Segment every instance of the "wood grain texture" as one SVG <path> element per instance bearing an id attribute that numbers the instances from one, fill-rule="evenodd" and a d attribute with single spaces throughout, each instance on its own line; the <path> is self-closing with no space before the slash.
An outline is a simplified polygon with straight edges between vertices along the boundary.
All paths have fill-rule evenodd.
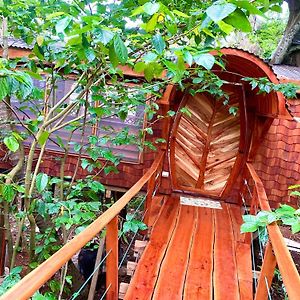
<path id="1" fill-rule="evenodd" d="M 193 96 L 187 94 L 183 100 L 183 105 L 191 112 L 191 115 L 181 114 L 180 119 L 174 133 L 175 143 L 174 142 L 175 170 L 175 174 L 178 185 L 185 187 L 195 187 L 201 190 L 213 192 L 216 194 L 220 194 L 225 186 L 236 159 L 239 148 L 240 140 L 240 118 L 239 113 L 235 116 L 229 113 L 228 106 L 224 106 L 222 101 L 218 101 L 209 96 L 202 94 L 197 94 Z M 239 99 L 238 94 L 230 92 L 229 95 L 230 99 L 229 104 L 231 106 L 239 107 Z"/>
<path id="2" fill-rule="evenodd" d="M 197 225 L 191 249 L 190 257 L 186 279 L 186 282 L 184 292 L 184 300 L 208 300 L 212 299 L 213 293 L 213 282 L 212 278 L 213 272 L 213 255 L 214 233 L 214 210 L 203 208 L 197 208 Z"/>
<path id="3" fill-rule="evenodd" d="M 234 237 L 230 216 L 226 204 L 223 204 L 223 210 L 215 210 L 215 234 L 214 257 L 214 300 L 233 300 L 240 299 L 239 293 L 239 289 L 237 272 L 237 268 L 235 256 Z"/>
<path id="4" fill-rule="evenodd" d="M 173 299 L 171 300 L 182 299 L 182 294 L 183 294 L 185 278 L 189 255 L 189 251 L 193 236 L 195 227 L 195 214 L 196 210 L 194 207 L 186 206 L 181 206 L 177 224 L 175 229 L 167 251 L 166 256 L 161 266 L 159 276 L 157 281 L 152 299 L 158 300 L 165 299 Z"/>
<path id="5" fill-rule="evenodd" d="M 106 260 L 106 289 L 108 289 L 106 296 L 106 300 L 114 300 L 118 298 L 118 217 L 116 216 L 108 223 L 106 229 L 107 229 L 106 238 L 106 253 L 110 253 L 109 254 Z"/>
<path id="6" fill-rule="evenodd" d="M 178 213 L 179 202 L 178 198 L 169 197 L 166 201 L 159 217 L 152 231 L 150 240 L 140 260 L 128 290 L 125 296 L 125 299 L 150 299 L 157 279 L 161 262 L 165 254 L 168 243 L 173 232 Z"/>

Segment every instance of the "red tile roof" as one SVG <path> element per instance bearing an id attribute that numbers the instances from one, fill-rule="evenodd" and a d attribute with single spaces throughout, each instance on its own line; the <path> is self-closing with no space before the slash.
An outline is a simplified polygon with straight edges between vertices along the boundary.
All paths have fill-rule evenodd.
<path id="1" fill-rule="evenodd" d="M 296 198 L 290 198 L 288 194 L 288 186 L 300 183 L 300 124 L 295 121 L 275 119 L 261 146 L 258 151 L 255 161 L 255 167 L 264 184 L 268 197 L 272 204 L 287 202 L 295 202 Z M 300 116 L 300 100 L 289 100 L 290 107 L 295 116 Z"/>

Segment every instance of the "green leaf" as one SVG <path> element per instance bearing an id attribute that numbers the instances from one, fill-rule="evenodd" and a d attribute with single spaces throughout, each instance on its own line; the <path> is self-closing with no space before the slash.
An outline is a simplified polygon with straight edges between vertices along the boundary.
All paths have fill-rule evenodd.
<path id="1" fill-rule="evenodd" d="M 136 63 L 134 67 L 134 71 L 138 73 L 142 73 L 144 70 L 146 66 L 147 65 L 143 62 L 140 62 Z"/>
<path id="2" fill-rule="evenodd" d="M 71 18 L 68 16 L 65 17 L 61 19 L 56 23 L 55 28 L 57 33 L 63 33 L 66 28 L 67 28 L 71 21 Z"/>
<path id="3" fill-rule="evenodd" d="M 94 60 L 96 57 L 94 50 L 91 48 L 85 48 L 84 51 L 85 56 L 89 62 L 95 61 Z"/>
<path id="4" fill-rule="evenodd" d="M 178 16 L 185 18 L 189 18 L 190 17 L 186 14 L 182 12 L 177 10 L 173 10 L 172 12 Z"/>
<path id="5" fill-rule="evenodd" d="M 45 131 L 40 135 L 40 136 L 38 140 L 38 142 L 40 146 L 43 146 L 46 142 L 47 141 L 50 134 L 49 132 Z"/>
<path id="6" fill-rule="evenodd" d="M 116 55 L 118 58 L 121 64 L 125 64 L 127 62 L 128 58 L 128 52 L 126 47 L 124 43 L 119 35 L 116 35 L 114 39 L 114 48 Z"/>
<path id="7" fill-rule="evenodd" d="M 220 21 L 217 23 L 221 30 L 227 34 L 230 34 L 233 30 L 234 29 L 233 26 L 232 26 L 228 24 L 223 21 Z"/>
<path id="8" fill-rule="evenodd" d="M 215 62 L 215 57 L 212 55 L 208 53 L 206 54 L 199 54 L 194 56 L 194 59 L 195 63 L 202 66 L 208 70 L 210 70 L 213 66 Z"/>
<path id="9" fill-rule="evenodd" d="M 226 4 L 215 4 L 209 7 L 206 11 L 207 15 L 216 23 L 222 20 L 227 17 L 236 10 L 236 5 L 228 3 Z"/>
<path id="10" fill-rule="evenodd" d="M 254 223 L 251 222 L 247 223 L 243 223 L 241 226 L 241 233 L 251 232 L 255 232 L 258 228 L 259 227 L 256 222 Z"/>
<path id="11" fill-rule="evenodd" d="M 158 3 L 149 2 L 145 3 L 143 8 L 145 13 L 147 13 L 149 15 L 153 15 L 159 11 L 160 5 L 159 3 Z"/>
<path id="12" fill-rule="evenodd" d="M 60 12 L 55 12 L 47 15 L 46 20 L 50 20 L 54 18 L 65 14 L 65 12 L 59 11 Z"/>
<path id="13" fill-rule="evenodd" d="M 104 29 L 101 29 L 100 32 L 99 36 L 100 40 L 100 42 L 101 42 L 105 45 L 106 45 L 113 39 L 114 35 L 114 33 L 112 31 Z"/>
<path id="14" fill-rule="evenodd" d="M 166 45 L 164 40 L 160 34 L 158 33 L 152 38 L 152 42 L 155 49 L 159 54 L 162 54 L 164 50 Z"/>
<path id="15" fill-rule="evenodd" d="M 143 13 L 144 11 L 144 5 L 140 6 L 135 9 L 134 10 L 131 15 L 131 16 L 135 16 Z"/>
<path id="16" fill-rule="evenodd" d="M 17 140 L 14 136 L 8 136 L 10 137 L 5 137 L 3 141 L 6 146 L 10 151 L 15 152 L 19 149 L 19 142 Z"/>
<path id="17" fill-rule="evenodd" d="M 14 188 L 13 185 L 9 184 L 5 184 L 4 186 L 3 184 L 2 193 L 3 199 L 8 202 L 11 202 L 14 198 L 16 193 Z"/>
<path id="18" fill-rule="evenodd" d="M 0 100 L 4 99 L 8 94 L 9 90 L 9 86 L 7 77 L 0 77 Z"/>
<path id="19" fill-rule="evenodd" d="M 118 58 L 117 56 L 113 45 L 111 45 L 109 49 L 109 59 L 113 67 L 116 68 L 118 66 L 119 62 Z"/>
<path id="20" fill-rule="evenodd" d="M 292 233 L 294 234 L 298 233 L 300 230 L 300 222 L 298 219 L 291 225 Z"/>
<path id="21" fill-rule="evenodd" d="M 234 4 L 238 7 L 246 9 L 250 14 L 260 15 L 260 16 L 264 17 L 264 14 L 255 6 L 248 1 L 243 1 L 231 0 L 230 2 Z"/>
<path id="22" fill-rule="evenodd" d="M 147 32 L 152 32 L 156 27 L 159 14 L 158 16 L 158 14 L 154 14 L 151 19 L 147 22 L 145 26 L 143 26 L 144 28 Z"/>
<path id="23" fill-rule="evenodd" d="M 236 10 L 236 11 L 226 18 L 225 17 L 224 22 L 231 25 L 237 29 L 238 29 L 244 32 L 250 32 L 252 29 L 251 24 L 243 11 L 239 9 Z"/>
<path id="24" fill-rule="evenodd" d="M 43 173 L 39 173 L 36 178 L 36 187 L 38 191 L 38 192 L 42 192 L 46 187 L 48 183 L 48 175 Z"/>

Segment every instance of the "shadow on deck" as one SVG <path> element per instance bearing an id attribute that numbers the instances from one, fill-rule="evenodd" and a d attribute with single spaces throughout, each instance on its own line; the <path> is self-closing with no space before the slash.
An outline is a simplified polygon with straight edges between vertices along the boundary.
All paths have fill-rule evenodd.
<path id="1" fill-rule="evenodd" d="M 177 196 L 167 196 L 163 197 L 156 197 L 155 200 L 164 202 L 157 219 L 152 229 L 149 242 L 140 260 L 127 292 L 125 299 L 161 299 L 165 300 L 186 299 L 253 299 L 250 245 L 246 243 L 244 235 L 240 235 L 241 215 L 241 208 L 235 205 L 222 203 L 222 209 L 212 209 L 181 205 Z"/>

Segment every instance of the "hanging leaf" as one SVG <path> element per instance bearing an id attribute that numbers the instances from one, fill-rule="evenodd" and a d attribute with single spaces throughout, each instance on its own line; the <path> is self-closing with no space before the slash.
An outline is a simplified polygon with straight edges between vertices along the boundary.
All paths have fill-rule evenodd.
<path id="1" fill-rule="evenodd" d="M 8 202 L 11 202 L 14 198 L 16 193 L 14 188 L 13 185 L 9 184 L 5 184 L 4 186 L 3 184 L 2 193 L 3 199 Z"/>
<path id="2" fill-rule="evenodd" d="M 215 57 L 212 55 L 208 53 L 206 54 L 199 54 L 194 56 L 194 59 L 195 63 L 202 66 L 208 70 L 210 70 L 213 66 L 215 62 Z"/>
<path id="3" fill-rule="evenodd" d="M 89 62 L 95 61 L 94 60 L 96 57 L 94 50 L 91 48 L 85 48 L 84 51 L 85 56 Z"/>
<path id="4" fill-rule="evenodd" d="M 99 41 L 103 43 L 105 45 L 106 45 L 113 39 L 114 35 L 114 33 L 112 31 L 104 29 L 101 29 L 100 32 L 99 37 Z"/>
<path id="5" fill-rule="evenodd" d="M 38 192 L 42 192 L 46 187 L 48 183 L 48 175 L 43 173 L 39 173 L 36 178 L 36 187 L 38 191 Z"/>
<path id="6" fill-rule="evenodd" d="M 71 18 L 68 16 L 65 17 L 61 19 L 56 23 L 55 28 L 57 33 L 63 33 L 66 28 L 67 28 L 71 21 Z"/>
<path id="7" fill-rule="evenodd" d="M 49 132 L 45 131 L 40 135 L 40 136 L 38 140 L 39 145 L 42 146 L 45 144 L 49 136 Z"/>
<path id="8" fill-rule="evenodd" d="M 19 142 L 17 140 L 14 136 L 8 136 L 10 137 L 5 137 L 3 141 L 6 146 L 10 151 L 15 152 L 19 149 Z"/>
<path id="9" fill-rule="evenodd" d="M 237 29 L 238 29 L 244 32 L 250 32 L 252 29 L 251 24 L 243 11 L 239 9 L 236 10 L 236 11 L 229 16 L 224 19 L 224 22 L 231 25 Z"/>
<path id="10" fill-rule="evenodd" d="M 114 39 L 114 49 L 117 57 L 121 64 L 125 64 L 127 62 L 128 56 L 128 52 L 126 47 L 124 43 L 119 35 L 116 35 Z"/>
<path id="11" fill-rule="evenodd" d="M 0 77 L 0 100 L 4 99 L 8 94 L 9 90 L 9 86 L 7 77 Z"/>
<path id="12" fill-rule="evenodd" d="M 160 54 L 162 54 L 164 50 L 166 45 L 164 40 L 160 34 L 158 33 L 153 37 L 152 42 L 154 47 L 156 51 Z"/>
<path id="13" fill-rule="evenodd" d="M 216 23 L 222 20 L 228 16 L 236 10 L 236 5 L 228 3 L 226 4 L 216 4 L 209 7 L 206 11 L 207 15 Z"/>
<path id="14" fill-rule="evenodd" d="M 156 27 L 159 15 L 160 14 L 154 14 L 150 20 L 145 24 L 142 25 L 144 26 L 140 26 L 148 32 L 153 32 Z"/>
<path id="15" fill-rule="evenodd" d="M 144 4 L 144 12 L 148 14 L 148 15 L 152 15 L 158 12 L 160 7 L 160 5 L 161 4 L 157 3 L 148 2 Z"/>
<path id="16" fill-rule="evenodd" d="M 113 45 L 111 45 L 109 49 L 109 59 L 113 67 L 115 68 L 117 67 L 119 62 Z"/>

